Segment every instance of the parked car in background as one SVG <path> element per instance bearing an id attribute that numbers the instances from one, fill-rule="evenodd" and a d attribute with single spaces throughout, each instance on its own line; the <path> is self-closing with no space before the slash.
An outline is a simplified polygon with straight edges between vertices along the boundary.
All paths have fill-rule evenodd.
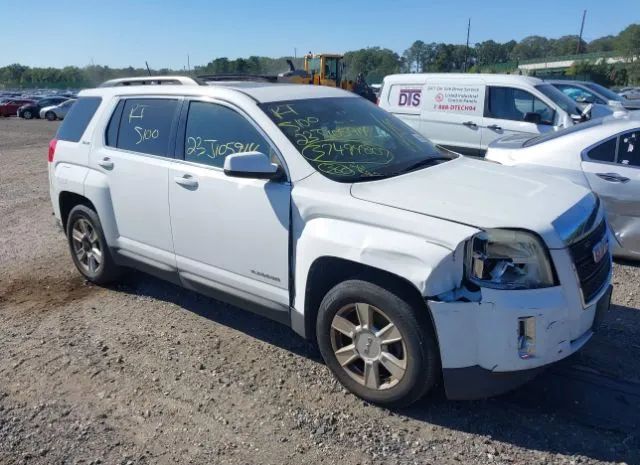
<path id="1" fill-rule="evenodd" d="M 8 98 L 1 102 L 0 103 L 0 116 L 6 117 L 11 116 L 15 116 L 19 108 L 24 105 L 29 104 L 33 104 L 34 102 L 33 100 L 10 98 Z"/>
<path id="2" fill-rule="evenodd" d="M 18 109 L 18 116 L 25 119 L 40 118 L 40 110 L 45 107 L 57 105 L 69 99 L 65 97 L 55 97 L 46 97 L 39 100 L 26 105 L 22 106 Z"/>
<path id="3" fill-rule="evenodd" d="M 626 100 L 630 100 L 632 101 L 636 100 L 640 101 L 640 87 L 625 87 L 627 88 L 623 88 L 617 93 Z"/>
<path id="4" fill-rule="evenodd" d="M 328 367 L 345 387 L 368 401 L 387 405 L 407 404 L 418 399 L 443 376 L 447 395 L 452 398 L 487 397 L 524 383 L 544 367 L 577 352 L 591 337 L 595 316 L 608 311 L 612 268 L 603 209 L 591 191 L 565 180 L 541 175 L 519 175 L 510 168 L 465 157 L 440 149 L 396 117 L 351 92 L 328 87 L 249 82 L 202 85 L 188 77 L 152 77 L 159 85 L 142 85 L 148 78 L 120 79 L 103 84 L 100 88 L 82 91 L 48 148 L 51 205 L 67 236 L 70 254 L 79 272 L 91 282 L 104 283 L 117 278 L 121 266 L 137 268 L 205 294 L 214 295 L 288 324 L 299 334 L 317 342 Z"/>
<path id="5" fill-rule="evenodd" d="M 536 78 L 516 75 L 481 74 L 449 74 L 398 74 L 385 77 L 379 100 L 380 107 L 392 113 L 423 135 L 437 144 L 466 155 L 483 155 L 490 143 L 497 138 L 511 134 L 540 134 L 571 126 L 575 123 L 611 114 L 611 110 L 604 106 L 583 108 L 550 84 Z"/>
<path id="6" fill-rule="evenodd" d="M 609 222 L 615 238 L 613 249 L 614 255 L 626 258 L 640 259 L 640 112 L 630 112 L 621 117 L 609 117 L 589 122 L 566 129 L 536 137 L 520 136 L 505 137 L 491 144 L 485 158 L 503 164 L 530 168 L 570 179 L 574 182 L 589 188 L 599 196 L 605 206 Z"/>
<path id="7" fill-rule="evenodd" d="M 640 100 L 636 102 L 626 99 L 609 89 L 597 83 L 586 81 L 562 80 L 547 80 L 547 82 L 553 85 L 573 100 L 579 103 L 586 104 L 598 104 L 610 106 L 614 110 L 624 108 L 631 110 L 640 109 Z"/>
<path id="8" fill-rule="evenodd" d="M 75 102 L 75 99 L 69 99 L 57 105 L 45 107 L 40 110 L 39 117 L 50 121 L 54 121 L 58 119 L 64 119 L 67 113 Z"/>

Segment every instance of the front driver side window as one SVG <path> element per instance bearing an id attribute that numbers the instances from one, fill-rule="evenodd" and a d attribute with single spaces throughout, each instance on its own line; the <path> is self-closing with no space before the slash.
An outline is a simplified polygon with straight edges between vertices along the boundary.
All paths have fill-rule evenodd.
<path id="1" fill-rule="evenodd" d="M 505 87 L 490 87 L 487 114 L 486 116 L 491 118 L 504 119 L 518 121 L 524 121 L 526 113 L 538 113 L 541 118 L 541 123 L 552 125 L 555 114 L 554 110 L 530 93 L 520 89 Z"/>
<path id="2" fill-rule="evenodd" d="M 204 102 L 191 102 L 189 108 L 187 119 L 184 144 L 184 160 L 222 168 L 226 156 L 236 153 L 258 151 L 274 158 L 269 144 L 251 123 L 243 116 L 237 112 L 222 105 Z"/>

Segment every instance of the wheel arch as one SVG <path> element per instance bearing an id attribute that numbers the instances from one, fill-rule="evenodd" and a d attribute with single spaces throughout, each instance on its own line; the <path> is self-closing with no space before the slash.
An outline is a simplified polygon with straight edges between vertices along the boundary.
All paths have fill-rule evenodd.
<path id="1" fill-rule="evenodd" d="M 315 329 L 319 308 L 323 298 L 332 288 L 341 282 L 351 279 L 359 279 L 370 282 L 406 299 L 417 309 L 421 309 L 429 314 L 428 320 L 432 325 L 433 323 L 427 304 L 416 285 L 406 278 L 393 273 L 373 266 L 334 256 L 322 256 L 315 259 L 309 270 L 304 291 L 304 321 L 303 328 L 294 328 L 298 332 L 304 332 L 303 336 L 314 342 L 316 338 Z"/>
<path id="2" fill-rule="evenodd" d="M 74 207 L 78 205 L 84 205 L 96 212 L 97 211 L 93 203 L 85 196 L 69 191 L 61 191 L 59 194 L 59 203 L 62 227 L 66 234 L 67 223 L 69 214 Z"/>

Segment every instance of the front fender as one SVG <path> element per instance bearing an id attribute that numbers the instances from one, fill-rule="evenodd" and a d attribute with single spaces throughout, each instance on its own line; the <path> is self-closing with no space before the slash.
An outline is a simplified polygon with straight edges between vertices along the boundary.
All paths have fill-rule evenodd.
<path id="1" fill-rule="evenodd" d="M 420 236 L 369 224 L 355 223 L 349 220 L 328 218 L 315 218 L 305 224 L 296 242 L 295 290 L 306 290 L 309 271 L 316 260 L 323 257 L 335 257 L 382 270 L 391 273 L 408 281 L 424 296 L 433 296 L 457 288 L 462 280 L 464 239 L 473 232 L 467 227 L 453 227 L 451 233 L 461 235 L 458 245 L 450 248 L 443 244 L 435 244 Z M 304 292 L 296 292 L 293 311 L 303 314 L 306 313 Z"/>

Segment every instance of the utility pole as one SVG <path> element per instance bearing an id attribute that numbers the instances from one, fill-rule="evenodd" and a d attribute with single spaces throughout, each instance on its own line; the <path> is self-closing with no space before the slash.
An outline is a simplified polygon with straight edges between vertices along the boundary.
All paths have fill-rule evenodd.
<path id="1" fill-rule="evenodd" d="M 466 72 L 467 68 L 467 63 L 469 47 L 470 26 L 470 19 L 469 17 L 467 31 L 466 44 L 464 58 L 463 68 L 463 72 Z"/>
<path id="2" fill-rule="evenodd" d="M 294 59 L 297 59 L 297 49 L 298 48 L 294 47 Z"/>
<path id="3" fill-rule="evenodd" d="M 190 70 L 190 57 L 188 53 L 187 56 L 187 69 L 188 73 L 192 72 Z"/>
<path id="4" fill-rule="evenodd" d="M 581 47 L 583 33 L 585 21 L 587 11 L 586 8 L 583 12 L 582 19 L 579 36 L 577 47 L 576 54 L 580 54 L 581 53 L 582 45 Z"/>

